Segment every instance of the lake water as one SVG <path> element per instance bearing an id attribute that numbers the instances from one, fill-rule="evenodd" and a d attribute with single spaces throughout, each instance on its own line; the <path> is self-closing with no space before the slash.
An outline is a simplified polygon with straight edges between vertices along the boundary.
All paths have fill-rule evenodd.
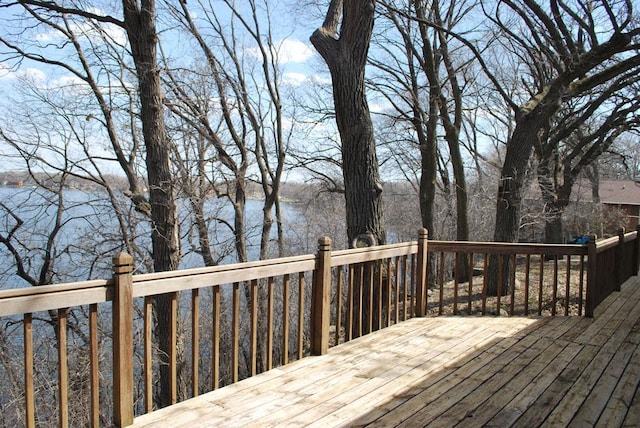
<path id="1" fill-rule="evenodd" d="M 118 231 L 117 219 L 105 193 L 68 190 L 63 193 L 65 210 L 60 215 L 62 227 L 52 239 L 57 211 L 57 202 L 54 194 L 45 192 L 40 189 L 16 188 L 0 188 L 0 237 L 5 238 L 12 232 L 11 244 L 23 262 L 26 272 L 34 278 L 40 277 L 38 269 L 44 264 L 47 245 L 51 246 L 55 259 L 55 275 L 52 282 L 57 283 L 107 277 L 111 275 L 111 256 L 122 249 L 122 238 Z M 233 223 L 233 211 L 231 206 L 223 200 L 212 198 L 207 204 L 207 214 L 221 219 L 211 222 L 209 233 L 213 248 L 219 254 L 226 254 L 222 263 L 235 263 L 234 240 L 232 232 L 228 225 Z M 180 209 L 183 257 L 180 268 L 203 266 L 202 258 L 196 251 L 198 243 L 196 231 L 188 227 L 189 206 L 185 201 L 180 201 Z M 246 226 L 249 256 L 252 261 L 258 258 L 262 220 L 263 201 L 249 199 L 246 206 Z M 0 243 L 0 288 L 12 288 L 29 286 L 28 282 L 17 276 L 15 258 L 7 246 Z M 128 224 L 129 234 L 137 234 L 136 245 L 150 249 L 150 224 L 137 215 L 138 224 Z M 285 221 L 299 215 L 293 204 L 282 203 Z M 122 195 L 121 209 L 130 209 L 130 202 Z M 275 223 L 272 230 L 272 239 L 276 236 Z M 15 229 L 20 221 L 22 226 Z"/>

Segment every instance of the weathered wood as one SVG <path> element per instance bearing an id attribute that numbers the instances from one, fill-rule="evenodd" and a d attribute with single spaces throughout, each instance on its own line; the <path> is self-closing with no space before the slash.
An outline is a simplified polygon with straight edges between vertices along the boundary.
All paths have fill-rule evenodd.
<path id="1" fill-rule="evenodd" d="M 341 334 L 341 330 L 343 327 L 343 318 L 342 314 L 343 308 L 343 292 L 344 272 L 344 268 L 345 267 L 341 266 L 336 269 L 337 278 L 336 276 L 336 309 L 335 332 L 335 343 L 336 345 L 342 342 L 340 338 Z"/>
<path id="2" fill-rule="evenodd" d="M 290 278 L 289 274 L 285 274 L 283 278 L 283 282 L 282 297 L 283 301 L 282 318 L 282 340 L 281 344 L 282 348 L 282 364 L 285 365 L 289 363 L 289 328 L 290 320 L 289 322 L 290 308 L 289 302 L 290 290 Z"/>
<path id="3" fill-rule="evenodd" d="M 598 254 L 596 239 L 595 235 L 590 235 L 588 245 L 587 243 L 588 251 L 588 256 L 587 281 L 585 303 L 585 317 L 593 317 L 594 311 L 597 304 L 596 299 L 596 294 L 600 285 L 597 279 L 597 252 Z"/>
<path id="4" fill-rule="evenodd" d="M 250 370 L 251 376 L 255 376 L 257 373 L 258 341 L 258 280 L 254 278 L 251 283 L 250 313 L 250 357 L 251 355 Z"/>
<path id="5" fill-rule="evenodd" d="M 35 409 L 34 386 L 33 382 L 34 372 L 33 363 L 34 365 L 33 352 L 33 318 L 31 313 L 26 313 L 23 318 L 24 362 L 25 405 L 25 425 L 29 428 L 35 428 Z"/>
<path id="6" fill-rule="evenodd" d="M 87 283 L 66 285 L 66 284 L 25 288 L 14 290 L 0 290 L 0 317 L 17 315 L 21 316 L 26 313 L 55 310 L 66 307 L 71 307 L 106 302 L 112 300 L 113 289 L 103 281 L 92 281 Z M 38 290 L 43 287 L 47 290 Z M 57 291 L 56 287 L 61 287 Z"/>
<path id="7" fill-rule="evenodd" d="M 273 367 L 273 333 L 274 325 L 273 327 L 274 311 L 274 280 L 272 276 L 267 279 L 267 338 L 266 361 L 266 369 L 270 371 Z"/>
<path id="8" fill-rule="evenodd" d="M 178 323 L 178 292 L 173 292 L 170 296 L 170 315 L 169 319 L 170 327 L 170 346 L 168 358 L 170 371 L 170 379 L 171 403 L 174 404 L 177 402 L 177 388 L 178 384 L 177 373 L 178 367 L 177 369 L 178 361 L 177 357 Z"/>
<path id="9" fill-rule="evenodd" d="M 113 416 L 115 425 L 121 427 L 130 425 L 133 421 L 133 407 L 134 403 L 133 386 L 133 289 L 132 281 L 133 258 L 125 253 L 118 253 L 113 258 L 113 278 L 115 290 L 112 312 L 113 322 L 113 392 L 114 411 Z"/>
<path id="10" fill-rule="evenodd" d="M 298 356 L 298 360 L 301 360 L 304 356 L 304 325 L 305 303 L 305 278 L 303 273 L 299 273 L 298 278 L 298 351 L 297 349 Z"/>
<path id="11" fill-rule="evenodd" d="M 236 282 L 233 284 L 232 301 L 233 299 L 232 308 L 232 350 L 231 348 L 232 356 L 232 382 L 237 382 L 239 378 L 239 352 L 240 330 L 240 321 L 239 317 L 240 305 L 240 292 L 239 290 L 240 284 Z"/>
<path id="12" fill-rule="evenodd" d="M 57 311 L 57 315 L 58 357 L 58 404 L 59 426 L 65 428 L 69 426 L 69 412 L 68 401 L 69 379 L 67 352 L 67 309 L 63 308 Z"/>
<path id="13" fill-rule="evenodd" d="M 199 289 L 193 289 L 191 297 L 192 314 L 191 315 L 191 360 L 192 364 L 191 371 L 191 378 L 192 396 L 196 396 L 199 395 L 199 365 L 200 345 L 199 347 L 200 339 L 200 312 Z"/>
<path id="14" fill-rule="evenodd" d="M 99 396 L 100 386 L 99 381 L 100 377 L 99 356 L 98 311 L 98 304 L 91 304 L 89 307 L 89 319 L 90 353 L 90 425 L 95 428 L 98 428 L 100 423 L 100 401 Z"/>
<path id="15" fill-rule="evenodd" d="M 417 263 L 417 277 L 416 281 L 415 308 L 415 317 L 424 317 L 427 312 L 427 302 L 426 302 L 428 282 L 428 253 L 429 249 L 427 241 L 428 239 L 428 231 L 422 228 L 419 232 L 418 244 Z"/>
<path id="16" fill-rule="evenodd" d="M 415 318 L 330 349 L 325 355 L 301 360 L 168 408 L 136 418 L 134 427 L 169 426 L 281 426 L 424 426 L 432 423 L 437 426 L 569 426 L 620 426 L 625 414 L 636 415 L 640 407 L 634 396 L 640 382 L 640 286 L 640 281 L 634 279 L 604 301 L 592 320 L 576 317 L 519 318 L 515 317 L 459 317 Z M 627 423 L 638 421 L 627 417 Z"/>
<path id="17" fill-rule="evenodd" d="M 144 299 L 144 326 L 144 382 L 145 387 L 144 398 L 145 408 L 146 412 L 151 412 L 153 409 L 153 300 L 152 296 L 146 296 Z"/>
<path id="18" fill-rule="evenodd" d="M 315 355 L 322 355 L 327 353 L 329 346 L 330 308 L 331 286 L 331 238 L 325 237 L 318 240 L 318 253 L 315 280 L 312 291 L 311 324 L 311 352 Z"/>
<path id="19" fill-rule="evenodd" d="M 218 388 L 220 383 L 220 324 L 221 320 L 220 315 L 221 295 L 220 290 L 220 286 L 214 286 L 212 289 L 212 341 L 211 345 L 212 347 L 211 354 L 212 362 L 211 360 L 212 374 L 212 389 L 214 390 Z"/>

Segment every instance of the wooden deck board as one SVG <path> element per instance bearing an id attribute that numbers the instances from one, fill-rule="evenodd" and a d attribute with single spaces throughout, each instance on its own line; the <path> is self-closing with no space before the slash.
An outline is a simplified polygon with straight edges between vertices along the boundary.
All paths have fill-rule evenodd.
<path id="1" fill-rule="evenodd" d="M 517 318 L 478 317 L 449 317 L 413 319 L 330 349 L 327 355 L 307 358 L 155 412 L 135 418 L 135 427 L 284 426 L 328 427 L 333 426 L 521 426 L 638 426 L 640 418 L 640 282 L 635 276 L 599 307 L 594 319 L 575 317 Z"/>

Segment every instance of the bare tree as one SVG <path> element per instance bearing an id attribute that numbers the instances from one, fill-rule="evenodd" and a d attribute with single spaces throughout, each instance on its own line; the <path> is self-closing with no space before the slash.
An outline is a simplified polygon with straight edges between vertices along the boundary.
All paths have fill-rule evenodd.
<path id="1" fill-rule="evenodd" d="M 62 68 L 91 85 L 95 80 L 74 34 L 73 20 L 87 23 L 94 28 L 100 25 L 112 25 L 123 30 L 127 36 L 137 81 L 137 93 L 140 103 L 140 120 L 145 148 L 146 173 L 149 190 L 149 203 L 129 175 L 132 186 L 132 200 L 142 211 L 149 215 L 152 224 L 151 231 L 153 267 L 157 271 L 177 269 L 179 261 L 179 242 L 177 210 L 171 172 L 171 146 L 166 134 L 164 116 L 163 95 L 157 58 L 158 35 L 155 24 L 155 0 L 123 0 L 121 20 L 113 15 L 96 13 L 94 9 L 81 5 L 31 0 L 19 0 L 3 7 L 20 7 L 39 24 L 57 32 L 75 48 L 77 61 L 81 64 L 80 71 L 57 59 L 43 57 L 39 51 L 31 51 L 18 43 L 26 43 L 24 38 L 17 37 L 17 43 L 4 37 L 0 41 L 18 60 L 25 58 Z M 162 355 L 171 355 L 170 334 L 165 334 L 169 329 L 172 296 L 160 295 L 155 298 L 157 317 L 157 331 Z M 172 403 L 169 368 L 168 364 L 161 364 L 161 390 L 159 404 L 163 406 Z M 108 119 L 111 114 L 110 107 L 99 91 L 94 91 L 102 114 Z M 128 173 L 129 162 L 125 155 L 114 146 L 122 167 Z M 117 140 L 110 135 L 112 145 Z"/>
<path id="2" fill-rule="evenodd" d="M 573 186 L 584 171 L 614 144 L 616 140 L 631 130 L 638 129 L 640 119 L 637 115 L 640 102 L 637 89 L 632 83 L 637 82 L 638 74 L 632 69 L 628 74 L 623 75 L 618 78 L 619 85 L 630 88 L 617 96 L 609 91 L 594 94 L 583 101 L 585 105 L 581 107 L 574 106 L 563 115 L 564 111 L 559 112 L 552 129 L 546 139 L 537 144 L 534 149 L 538 163 L 537 168 L 538 183 L 541 191 L 544 204 L 545 236 L 545 243 L 563 243 L 562 215 L 570 200 Z M 600 110 L 602 114 L 592 115 L 590 119 L 583 119 L 593 110 Z"/>
<path id="3" fill-rule="evenodd" d="M 340 133 L 346 209 L 347 234 L 350 246 L 371 245 L 384 244 L 386 240 L 384 229 L 381 197 L 382 185 L 379 175 L 377 157 L 371 117 L 365 91 L 365 68 L 373 28 L 375 1 L 367 0 L 331 0 L 324 22 L 311 36 L 311 41 L 327 64 L 331 73 L 336 121 Z"/>

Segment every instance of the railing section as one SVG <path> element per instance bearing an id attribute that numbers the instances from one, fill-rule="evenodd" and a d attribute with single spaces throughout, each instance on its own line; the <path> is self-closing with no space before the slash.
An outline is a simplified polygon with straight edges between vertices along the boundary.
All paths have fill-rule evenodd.
<path id="1" fill-rule="evenodd" d="M 586 245 L 525 244 L 474 242 L 429 241 L 429 291 L 427 299 L 427 313 L 433 315 L 506 315 L 510 316 L 549 315 L 582 315 L 586 283 Z"/>
<path id="2" fill-rule="evenodd" d="M 589 264 L 589 285 L 586 300 L 586 316 L 593 317 L 595 308 L 608 296 L 615 291 L 619 291 L 621 284 L 634 275 L 638 275 L 640 248 L 639 230 L 625 234 L 623 230 L 619 231 L 618 236 L 602 240 L 597 240 L 591 236 L 588 245 L 588 258 L 594 262 Z"/>
<path id="3" fill-rule="evenodd" d="M 134 415 L 152 411 L 159 392 L 160 371 L 168 373 L 171 401 L 183 400 L 314 353 L 323 354 L 330 347 L 417 316 L 467 314 L 544 315 L 592 314 L 596 306 L 630 276 L 637 274 L 640 249 L 637 231 L 598 241 L 592 239 L 588 245 L 547 245 L 428 241 L 425 229 L 414 242 L 332 252 L 330 238 L 319 239 L 318 254 L 206 268 L 132 276 L 133 260 L 127 254 L 114 255 L 112 279 L 0 291 L 0 419 L 4 426 L 126 426 L 132 422 Z M 158 296 L 169 297 L 169 330 L 158 332 L 153 302 Z M 168 335 L 171 344 L 168 354 L 158 351 L 158 334 Z"/>

